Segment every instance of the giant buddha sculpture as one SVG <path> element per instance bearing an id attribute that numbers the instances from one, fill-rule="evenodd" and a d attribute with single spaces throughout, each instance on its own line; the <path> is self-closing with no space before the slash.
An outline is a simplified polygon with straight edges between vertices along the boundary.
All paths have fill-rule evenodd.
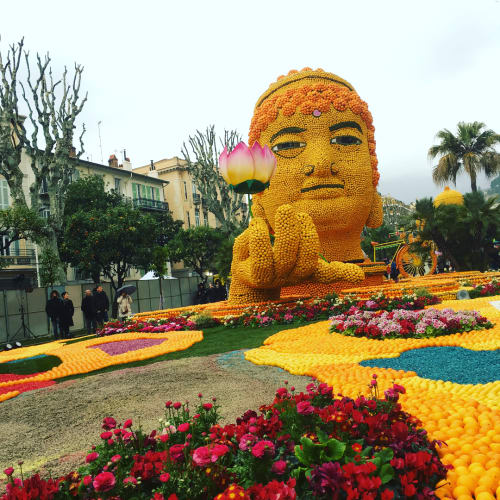
<path id="1" fill-rule="evenodd" d="M 363 227 L 379 227 L 382 222 L 382 202 L 376 188 L 379 179 L 372 119 L 366 103 L 362 101 L 350 83 L 335 75 L 324 71 L 306 68 L 301 71 L 291 71 L 287 76 L 278 78 L 260 97 L 256 103 L 249 134 L 249 146 L 256 141 L 269 147 L 277 158 L 277 168 L 268 188 L 252 197 L 252 219 L 249 226 L 236 240 L 233 251 L 232 280 L 229 301 L 233 303 L 246 303 L 278 299 L 282 287 L 308 282 L 331 283 L 340 280 L 357 283 L 364 279 L 363 270 L 357 265 L 365 260 L 360 244 Z"/>

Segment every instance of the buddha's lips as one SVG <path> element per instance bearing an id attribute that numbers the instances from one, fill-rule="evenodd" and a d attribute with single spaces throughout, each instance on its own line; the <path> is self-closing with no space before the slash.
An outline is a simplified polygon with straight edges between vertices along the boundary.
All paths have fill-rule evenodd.
<path id="1" fill-rule="evenodd" d="M 301 192 L 306 192 L 324 188 L 339 188 L 343 189 L 345 185 L 339 184 L 319 184 L 317 185 L 316 185 L 304 188 L 301 189 Z"/>

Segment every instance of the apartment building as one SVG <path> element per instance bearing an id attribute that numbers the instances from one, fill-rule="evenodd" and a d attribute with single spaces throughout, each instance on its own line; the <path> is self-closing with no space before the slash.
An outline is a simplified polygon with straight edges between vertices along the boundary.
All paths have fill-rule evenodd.
<path id="1" fill-rule="evenodd" d="M 74 158 L 75 166 L 74 181 L 82 176 L 99 175 L 103 177 L 107 189 L 117 191 L 131 201 L 136 207 L 146 211 L 165 211 L 169 209 L 169 205 L 165 202 L 163 186 L 169 182 L 159 178 L 155 175 L 146 175 L 133 171 L 130 160 L 124 152 L 122 163 L 113 153 L 109 158 L 107 165 Z M 21 273 L 31 277 L 37 282 L 38 252 L 36 247 L 32 242 L 21 240 L 13 243 L 0 257 L 5 265 L 0 271 L 0 277 L 10 277 Z M 34 175 L 30 167 L 31 158 L 23 151 L 20 167 L 24 175 L 23 189 L 27 200 L 29 197 L 29 188 L 34 180 Z M 0 175 L 0 208 L 4 209 L 9 207 L 12 202 L 6 180 Z M 46 185 L 42 185 L 40 196 L 42 203 L 40 214 L 46 218 L 50 215 L 48 194 Z M 81 275 L 74 269 L 69 268 L 67 278 L 69 282 L 78 281 L 87 277 Z M 140 278 L 141 274 L 138 270 L 130 274 L 131 279 Z M 5 234 L 0 237 L 5 238 Z"/>

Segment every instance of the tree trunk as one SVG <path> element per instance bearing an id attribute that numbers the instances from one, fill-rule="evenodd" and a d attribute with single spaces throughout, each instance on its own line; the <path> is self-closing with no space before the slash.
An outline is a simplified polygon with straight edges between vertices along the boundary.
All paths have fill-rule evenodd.
<path id="1" fill-rule="evenodd" d="M 163 276 L 159 275 L 159 280 L 160 298 L 160 308 L 161 310 L 164 309 L 164 301 L 162 289 L 162 277 Z"/>
<path id="2" fill-rule="evenodd" d="M 477 192 L 477 179 L 475 173 L 473 174 L 471 174 L 471 188 L 472 192 Z"/>

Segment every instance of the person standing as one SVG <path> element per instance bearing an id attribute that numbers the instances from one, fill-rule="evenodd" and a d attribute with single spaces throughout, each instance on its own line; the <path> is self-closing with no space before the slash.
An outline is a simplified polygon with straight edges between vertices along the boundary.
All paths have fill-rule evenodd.
<path id="1" fill-rule="evenodd" d="M 125 319 L 130 316 L 132 312 L 131 306 L 132 306 L 132 297 L 125 292 L 122 292 L 120 296 L 117 298 L 118 310 L 118 319 L 121 321 L 127 320 Z"/>
<path id="2" fill-rule="evenodd" d="M 395 261 L 394 259 L 391 264 L 390 271 L 390 276 L 393 281 L 398 282 L 399 270 Z"/>
<path id="3" fill-rule="evenodd" d="M 94 294 L 95 307 L 96 313 L 96 320 L 98 325 L 102 328 L 103 324 L 109 320 L 108 316 L 109 304 L 109 300 L 106 293 L 103 289 L 101 285 L 99 285 L 96 290 Z"/>
<path id="4" fill-rule="evenodd" d="M 69 331 L 70 327 L 74 325 L 73 319 L 74 311 L 74 306 L 72 301 L 69 296 L 69 294 L 66 290 L 62 295 L 62 300 L 63 304 L 62 311 L 60 318 L 60 326 L 61 330 L 62 338 L 71 338 Z"/>
<path id="5" fill-rule="evenodd" d="M 96 315 L 95 300 L 90 290 L 86 290 L 85 295 L 82 300 L 81 309 L 84 317 L 84 321 L 87 332 L 88 335 L 92 334 L 96 334 L 97 323 L 96 320 Z"/>
<path id="6" fill-rule="evenodd" d="M 57 290 L 53 290 L 50 295 L 50 298 L 47 302 L 45 310 L 49 318 L 50 318 L 53 329 L 54 337 L 56 339 L 60 338 L 60 318 L 63 311 L 63 302 L 59 296 L 59 292 Z"/>
<path id="7" fill-rule="evenodd" d="M 223 301 L 227 300 L 227 294 L 225 286 L 223 286 L 220 280 L 216 278 L 215 283 L 216 297 L 216 301 Z"/>

